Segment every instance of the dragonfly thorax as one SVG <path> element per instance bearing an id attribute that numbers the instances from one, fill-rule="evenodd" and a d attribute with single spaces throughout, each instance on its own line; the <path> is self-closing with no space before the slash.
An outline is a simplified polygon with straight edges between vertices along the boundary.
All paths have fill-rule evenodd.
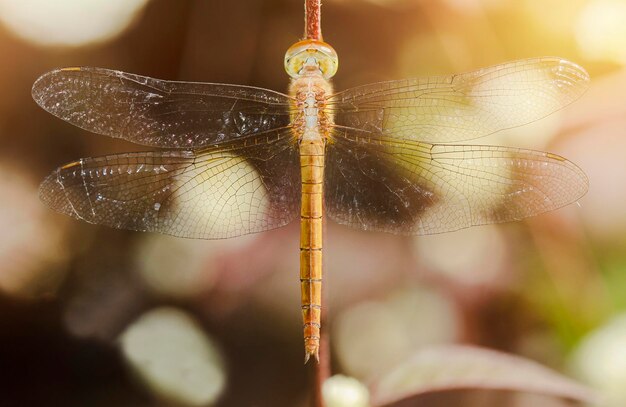
<path id="1" fill-rule="evenodd" d="M 310 75 L 321 74 L 324 78 L 329 79 L 336 73 L 338 66 L 338 58 L 336 53 L 330 45 L 321 41 L 309 40 L 305 40 L 294 44 L 287 51 L 285 55 L 285 71 L 293 78 Z"/>
<path id="2" fill-rule="evenodd" d="M 332 86 L 328 80 L 323 77 L 320 73 L 311 72 L 292 79 L 290 87 L 290 95 L 293 99 L 292 112 L 292 118 L 291 122 L 295 133 L 299 140 L 314 138 L 326 138 L 334 121 L 333 115 L 327 105 L 327 101 L 332 93 Z"/>

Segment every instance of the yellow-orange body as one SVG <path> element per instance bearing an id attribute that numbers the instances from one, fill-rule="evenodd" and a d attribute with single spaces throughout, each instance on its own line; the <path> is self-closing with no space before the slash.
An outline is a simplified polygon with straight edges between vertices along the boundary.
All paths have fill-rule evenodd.
<path id="1" fill-rule="evenodd" d="M 310 69 L 291 81 L 290 93 L 294 100 L 291 117 L 294 134 L 299 144 L 301 171 L 301 203 L 300 274 L 305 353 L 305 361 L 312 356 L 318 359 L 321 323 L 322 291 L 322 252 L 324 164 L 325 147 L 327 142 L 333 117 L 325 105 L 326 99 L 332 92 L 331 85 L 318 70 Z"/>

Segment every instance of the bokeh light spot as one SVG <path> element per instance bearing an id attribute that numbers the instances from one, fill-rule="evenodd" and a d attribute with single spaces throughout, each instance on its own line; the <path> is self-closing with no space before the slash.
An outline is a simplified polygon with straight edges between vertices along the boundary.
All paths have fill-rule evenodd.
<path id="1" fill-rule="evenodd" d="M 204 406 L 215 402 L 224 389 L 226 378 L 220 355 L 216 347 L 194 320 L 183 312 L 174 308 L 164 307 L 147 312 L 136 321 L 121 335 L 122 350 L 128 362 L 150 390 L 163 399 L 185 406 Z"/>
<path id="2" fill-rule="evenodd" d="M 504 270 L 507 257 L 507 247 L 501 230 L 496 226 L 489 225 L 475 228 L 469 228 L 450 233 L 434 235 L 415 240 L 415 245 L 417 256 L 424 265 L 434 272 L 441 273 L 457 283 L 465 285 L 486 285 L 495 284 Z M 454 248 L 454 255 L 450 255 L 450 248 Z"/>
<path id="3" fill-rule="evenodd" d="M 576 38 L 581 52 L 588 58 L 598 60 L 606 60 L 622 64 L 626 64 L 626 12 L 626 1 L 620 0 L 597 0 L 591 2 L 581 11 L 576 28 Z"/>
<path id="4" fill-rule="evenodd" d="M 626 338 L 626 313 L 616 317 L 605 325 L 597 329 L 584 338 L 580 345 L 573 355 L 572 364 L 575 371 L 583 380 L 602 392 L 605 398 L 603 406 L 621 406 L 626 405 L 626 367 L 626 352 L 624 352 L 624 342 Z"/>
<path id="5" fill-rule="evenodd" d="M 210 289 L 216 276 L 215 269 L 211 267 L 211 260 L 216 254 L 216 244 L 208 244 L 203 240 L 190 240 L 155 234 L 145 235 L 137 247 L 135 258 L 138 272 L 143 280 L 153 293 L 170 297 L 185 298 L 192 297 Z"/>
<path id="6" fill-rule="evenodd" d="M 65 266 L 69 256 L 66 238 L 66 221 L 59 219 L 39 202 L 36 187 L 30 179 L 24 176 L 24 168 L 16 167 L 2 162 L 0 166 L 0 265 L 0 292 L 16 297 L 35 299 L 39 297 L 54 294 L 64 279 L 67 271 Z"/>
<path id="7" fill-rule="evenodd" d="M 327 407 L 369 407 L 369 390 L 360 382 L 353 378 L 341 375 L 335 375 L 325 381 L 322 389 L 323 397 Z"/>
<path id="8" fill-rule="evenodd" d="M 339 314 L 332 330 L 334 334 L 337 355 L 345 371 L 361 379 L 368 379 L 393 366 L 421 347 L 432 344 L 455 342 L 460 334 L 460 318 L 456 309 L 449 298 L 429 288 L 418 286 L 414 286 L 394 293 L 383 301 L 371 301 L 359 303 Z"/>
<path id="9" fill-rule="evenodd" d="M 79 1 L 69 0 L 23 0 L 19 1 L 7 0 L 0 0 L 0 22 L 16 35 L 30 42 L 41 45 L 54 46 L 78 46 L 94 42 L 104 41 L 114 37 L 126 29 L 149 0 L 83 0 Z"/>

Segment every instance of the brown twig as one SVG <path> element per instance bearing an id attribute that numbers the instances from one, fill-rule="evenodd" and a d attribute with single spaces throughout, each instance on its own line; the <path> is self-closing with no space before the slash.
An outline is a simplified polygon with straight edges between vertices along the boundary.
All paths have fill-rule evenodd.
<path id="1" fill-rule="evenodd" d="M 313 383 L 311 403 L 312 407 L 324 407 L 322 392 L 323 383 L 330 377 L 330 356 L 329 343 L 328 326 L 326 318 L 327 305 L 322 308 L 321 324 L 322 328 L 320 336 L 319 362 L 312 363 L 314 372 L 312 377 Z"/>
<path id="2" fill-rule="evenodd" d="M 305 37 L 306 39 L 322 41 L 321 26 L 321 0 L 305 0 Z"/>

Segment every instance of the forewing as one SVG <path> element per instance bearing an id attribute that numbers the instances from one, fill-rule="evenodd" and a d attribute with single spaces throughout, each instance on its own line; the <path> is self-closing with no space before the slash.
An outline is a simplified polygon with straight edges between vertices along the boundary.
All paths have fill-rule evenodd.
<path id="1" fill-rule="evenodd" d="M 41 107 L 58 117 L 88 131 L 113 137 L 125 139 L 138 144 L 167 148 L 196 149 L 222 143 L 283 127 L 289 125 L 289 96 L 269 90 L 245 86 L 221 84 L 166 81 L 107 69 L 86 67 L 60 69 L 44 74 L 34 83 L 32 91 L 33 98 Z"/>
<path id="2" fill-rule="evenodd" d="M 494 146 L 429 144 L 420 142 L 383 138 L 374 139 L 363 133 L 337 131 L 327 149 L 325 177 L 325 206 L 328 216 L 339 223 L 366 230 L 374 230 L 406 235 L 421 235 L 452 231 L 471 226 L 517 220 L 555 209 L 576 201 L 586 192 L 588 183 L 585 175 L 578 167 L 561 157 L 550 153 Z"/>
<path id="3" fill-rule="evenodd" d="M 366 85 L 338 93 L 330 98 L 329 105 L 336 115 L 335 122 L 337 126 L 354 128 L 377 135 L 381 134 L 402 139 L 435 143 L 447 143 L 473 139 L 538 120 L 576 100 L 587 89 L 589 78 L 584 69 L 574 63 L 558 58 L 537 58 L 511 62 L 459 75 L 392 81 Z"/>
<path id="4" fill-rule="evenodd" d="M 230 237 L 272 229 L 286 224 L 297 216 L 299 209 L 299 164 L 297 150 L 288 133 L 279 133 L 255 137 L 253 144 L 236 148 L 212 148 L 195 152 L 183 150 L 133 153 L 83 159 L 61 167 L 48 176 L 40 186 L 40 196 L 45 203 L 56 210 L 87 222 L 123 229 L 158 232 L 182 237 L 213 239 Z"/>

